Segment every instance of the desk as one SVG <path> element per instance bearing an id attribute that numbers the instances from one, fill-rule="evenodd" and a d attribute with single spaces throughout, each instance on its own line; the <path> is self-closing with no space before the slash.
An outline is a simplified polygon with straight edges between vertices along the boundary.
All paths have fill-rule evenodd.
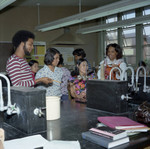
<path id="1" fill-rule="evenodd" d="M 61 103 L 61 118 L 57 120 L 49 121 L 47 121 L 47 139 L 50 140 L 71 140 L 69 141 L 79 140 L 79 141 L 81 145 L 81 149 L 102 149 L 104 148 L 98 145 L 82 139 L 81 134 L 83 132 L 88 131 L 90 127 L 95 127 L 98 121 L 97 122 L 97 117 L 100 116 L 108 116 L 108 113 L 98 110 L 91 109 L 86 107 L 86 104 L 78 103 L 68 100 L 70 101 L 65 101 Z M 129 143 L 116 147 L 114 148 L 117 149 L 141 149 L 147 146 L 150 146 L 150 132 L 146 133 L 141 133 L 140 135 L 132 136 Z M 6 124 L 2 124 L 0 123 L 4 129 L 5 130 L 6 140 L 14 139 L 24 137 L 27 135 L 18 130 Z M 132 116 L 132 113 L 131 115 L 128 116 Z"/>
<path id="2" fill-rule="evenodd" d="M 78 103 L 77 103 L 73 101 L 65 101 L 61 103 L 61 118 L 57 120 L 49 121 L 47 121 L 47 139 L 50 140 L 56 139 L 59 140 L 79 140 L 79 141 L 81 145 L 81 149 L 102 149 L 104 148 L 98 145 L 82 139 L 81 134 L 81 133 L 89 130 L 89 128 L 94 127 L 95 127 L 98 121 L 97 122 L 97 117 L 100 116 L 108 116 L 108 113 L 98 110 L 91 109 L 86 107 L 86 104 Z M 114 149 L 123 149 L 127 148 L 136 149 L 141 149 L 147 146 L 150 146 L 150 132 L 146 133 L 142 133 L 138 135 L 134 136 L 131 137 L 129 143 L 117 147 Z"/>

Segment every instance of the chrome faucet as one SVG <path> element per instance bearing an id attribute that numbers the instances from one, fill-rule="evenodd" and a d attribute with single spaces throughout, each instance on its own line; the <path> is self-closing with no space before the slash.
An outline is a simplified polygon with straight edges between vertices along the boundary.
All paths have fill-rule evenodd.
<path id="1" fill-rule="evenodd" d="M 134 87 L 134 69 L 132 67 L 128 66 L 126 69 L 126 72 L 129 68 L 130 69 L 132 74 L 131 81 L 131 85 L 130 86 Z"/>
<path id="2" fill-rule="evenodd" d="M 0 77 L 2 77 L 6 80 L 7 84 L 8 95 L 8 99 L 7 106 L 4 106 L 3 98 L 2 93 L 3 95 L 2 88 L 2 83 L 0 79 L 0 93 L 1 91 L 0 95 L 1 99 L 0 100 L 0 111 L 4 111 L 5 110 L 10 106 L 11 106 L 11 102 L 10 93 L 10 84 L 9 80 L 5 75 L 1 74 L 0 73 Z"/>
<path id="3" fill-rule="evenodd" d="M 45 115 L 43 111 L 41 110 L 46 110 L 46 107 L 38 107 L 40 108 L 35 108 L 33 112 L 34 114 L 39 116 L 40 117 L 44 116 Z"/>
<path id="4" fill-rule="evenodd" d="M 121 71 L 120 68 L 116 67 L 113 67 L 110 71 L 109 76 L 109 80 L 111 80 L 111 74 L 114 70 L 115 69 L 119 70 L 120 75 L 121 75 Z"/>
<path id="5" fill-rule="evenodd" d="M 13 106 L 11 103 L 10 87 L 10 82 L 8 78 L 3 74 L 0 74 L 0 77 L 2 77 L 6 80 L 7 84 L 7 89 L 8 99 L 7 106 L 4 106 L 3 96 L 2 87 L 2 83 L 0 79 L 0 111 L 2 111 L 7 110 L 7 114 L 9 115 L 17 113 L 18 115 L 20 112 L 19 108 L 15 106 L 16 104 L 16 102 Z"/>
<path id="6" fill-rule="evenodd" d="M 139 76 L 138 73 L 139 75 L 139 70 L 142 69 L 144 70 L 144 81 L 143 92 L 147 92 L 146 85 L 146 69 L 142 66 L 138 67 L 138 68 L 136 72 L 136 93 L 138 90 L 138 80 Z"/>

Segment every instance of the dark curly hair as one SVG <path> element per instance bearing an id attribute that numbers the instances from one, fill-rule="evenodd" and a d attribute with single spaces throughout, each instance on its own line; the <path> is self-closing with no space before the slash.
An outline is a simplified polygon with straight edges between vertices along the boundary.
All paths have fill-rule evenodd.
<path id="1" fill-rule="evenodd" d="M 109 47 L 111 47 L 115 48 L 115 50 L 117 53 L 117 59 L 119 59 L 123 57 L 123 50 L 119 45 L 115 43 L 110 43 L 112 44 L 107 45 L 106 50 L 106 55 L 108 55 L 108 51 Z"/>
<path id="2" fill-rule="evenodd" d="M 54 56 L 58 53 L 60 56 L 60 53 L 57 49 L 53 48 L 48 48 L 46 51 L 45 58 L 44 59 L 44 63 L 47 65 L 52 65 L 53 59 L 54 61 Z"/>
<path id="3" fill-rule="evenodd" d="M 34 39 L 35 37 L 33 33 L 29 31 L 25 30 L 21 30 L 17 32 L 16 33 L 13 37 L 12 39 L 12 43 L 14 48 L 14 52 L 20 44 L 21 42 L 25 42 L 28 41 L 29 38 Z"/>
<path id="4" fill-rule="evenodd" d="M 62 54 L 60 54 L 59 61 L 58 65 L 64 65 L 64 60 Z"/>
<path id="5" fill-rule="evenodd" d="M 77 48 L 79 49 L 75 49 L 72 54 L 74 55 L 81 56 L 83 57 L 81 58 L 85 58 L 86 57 L 86 53 L 85 52 L 82 48 Z"/>
<path id="6" fill-rule="evenodd" d="M 36 63 L 39 64 L 39 62 L 35 60 L 30 60 L 28 64 L 30 65 L 28 66 L 31 66 Z"/>
<path id="7" fill-rule="evenodd" d="M 76 66 L 74 71 L 71 72 L 71 76 L 75 76 L 79 75 L 79 68 Z M 81 58 L 77 60 L 77 64 L 79 67 L 81 63 L 85 61 L 86 63 L 87 61 L 87 60 L 83 58 Z"/>

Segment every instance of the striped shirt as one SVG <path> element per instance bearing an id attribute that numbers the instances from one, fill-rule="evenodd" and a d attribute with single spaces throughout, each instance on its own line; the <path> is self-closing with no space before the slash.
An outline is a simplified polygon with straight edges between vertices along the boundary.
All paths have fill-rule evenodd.
<path id="1" fill-rule="evenodd" d="M 6 67 L 6 70 L 10 78 L 12 85 L 15 86 L 31 87 L 31 86 L 35 85 L 35 81 L 33 79 L 31 69 L 27 62 L 22 58 L 19 57 L 14 54 L 15 55 L 13 55 L 8 59 Z"/>

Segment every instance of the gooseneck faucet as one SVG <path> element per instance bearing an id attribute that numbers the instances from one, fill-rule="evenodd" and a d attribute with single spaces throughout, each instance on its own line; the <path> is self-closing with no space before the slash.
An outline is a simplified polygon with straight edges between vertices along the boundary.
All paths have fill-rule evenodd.
<path id="1" fill-rule="evenodd" d="M 144 70 L 144 81 L 143 92 L 144 92 L 148 91 L 146 89 L 146 69 L 142 66 L 138 67 L 138 68 L 136 72 L 136 93 L 138 91 L 137 87 L 138 89 L 138 79 L 139 75 L 137 74 L 139 74 L 139 70 L 142 69 Z"/>
<path id="2" fill-rule="evenodd" d="M 128 66 L 126 69 L 126 72 L 129 68 L 130 69 L 132 74 L 131 81 L 131 86 L 135 87 L 134 86 L 134 71 L 132 67 Z"/>
<path id="3" fill-rule="evenodd" d="M 7 110 L 7 114 L 9 115 L 17 113 L 18 115 L 20 112 L 20 111 L 18 107 L 16 107 L 16 102 L 13 106 L 11 102 L 10 87 L 10 82 L 8 78 L 3 74 L 0 73 L 0 77 L 2 77 L 6 80 L 7 84 L 7 93 L 8 97 L 7 106 L 4 106 L 3 96 L 2 87 L 2 83 L 0 79 L 0 111 L 2 111 Z"/>
<path id="4" fill-rule="evenodd" d="M 116 67 L 113 67 L 110 71 L 109 76 L 109 80 L 111 80 L 111 74 L 114 70 L 115 69 L 119 70 L 120 75 L 121 75 L 121 71 L 120 68 Z"/>
<path id="5" fill-rule="evenodd" d="M 3 95 L 2 88 L 2 83 L 0 79 L 0 98 L 1 96 L 0 101 L 0 111 L 4 111 L 5 110 L 9 107 L 11 106 L 10 92 L 10 84 L 9 80 L 5 75 L 1 74 L 0 73 L 0 77 L 2 77 L 6 80 L 7 84 L 8 95 L 8 99 L 7 106 L 4 106 L 3 98 L 2 93 Z"/>

